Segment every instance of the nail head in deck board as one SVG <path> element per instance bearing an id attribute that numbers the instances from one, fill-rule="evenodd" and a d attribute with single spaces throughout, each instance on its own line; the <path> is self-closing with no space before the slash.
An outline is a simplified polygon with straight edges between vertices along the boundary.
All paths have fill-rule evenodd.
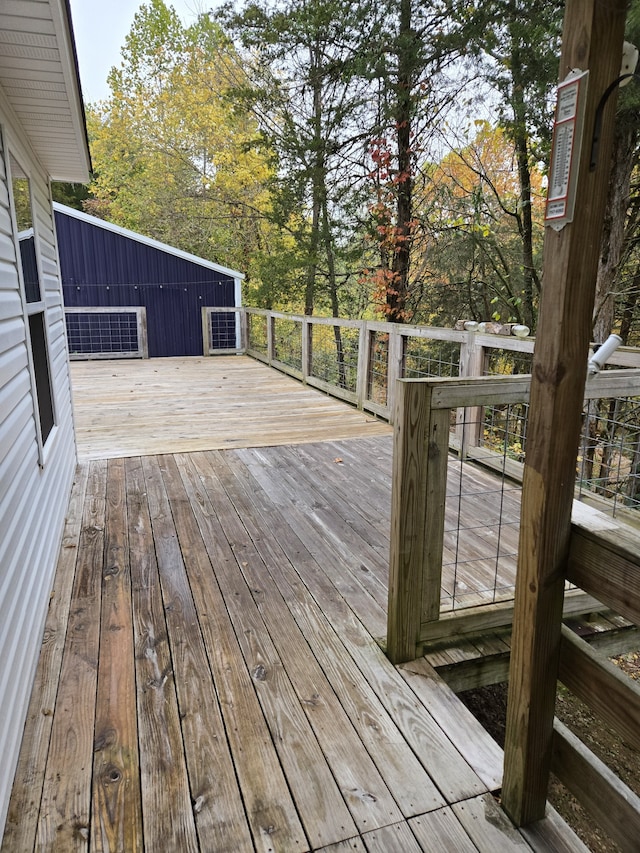
<path id="1" fill-rule="evenodd" d="M 131 586 L 127 529 L 124 460 L 109 461 L 107 469 L 105 533 L 100 634 L 100 652 L 98 668 L 94 746 L 91 824 L 91 850 L 124 851 L 131 853 L 144 850 L 139 775 L 133 628 L 131 608 Z"/>
<path id="2" fill-rule="evenodd" d="M 316 850 L 316 853 L 367 853 L 366 849 L 363 842 L 359 836 L 357 837 L 333 844 L 323 848 Z"/>
<path id="3" fill-rule="evenodd" d="M 140 781 L 142 794 L 145 847 L 151 850 L 174 849 L 197 852 L 198 846 L 188 785 L 178 709 L 155 553 L 153 547 L 154 538 L 147 500 L 147 487 L 140 460 L 135 459 L 127 463 L 127 493 L 129 520 L 130 561 L 132 580 L 132 607 L 135 630 L 137 689 L 140 751 Z"/>
<path id="4" fill-rule="evenodd" d="M 285 525 L 277 522 L 265 530 L 252 518 L 256 513 L 249 494 L 227 465 L 226 456 L 217 455 L 215 473 L 231 499 L 258 551 L 257 556 L 267 570 L 278 591 L 266 597 L 261 611 L 266 611 L 269 602 L 279 601 L 282 595 L 282 603 L 275 607 L 269 629 L 276 638 L 272 627 L 293 616 L 301 634 L 290 641 L 296 645 L 309 644 L 323 674 L 327 678 L 399 806 L 405 816 L 422 813 L 445 804 L 444 800 L 356 665 L 345 646 L 297 575 L 279 544 Z M 252 568 L 255 562 L 250 554 L 241 564 L 250 588 L 260 582 L 260 577 Z M 288 644 L 286 636 L 278 647 L 287 671 L 291 672 L 286 653 Z M 227 537 L 236 535 L 227 529 Z"/>
<path id="5" fill-rule="evenodd" d="M 251 619 L 247 608 L 242 605 L 248 601 L 245 592 L 239 605 L 244 618 L 237 623 L 244 626 L 238 634 L 248 670 L 252 672 L 254 686 L 266 710 L 274 742 L 282 760 L 301 817 L 310 839 L 321 845 L 355 833 L 356 829 L 333 778 L 297 701 L 286 703 L 288 691 L 287 674 L 274 656 L 268 639 L 261 648 L 260 624 Z M 207 528 L 216 539 L 218 554 L 223 547 L 223 532 L 214 526 L 213 516 L 214 508 L 207 506 L 197 474 L 184 468 L 180 471 L 173 457 L 161 457 L 161 467 L 176 525 L 176 530 L 194 591 L 198 589 L 193 579 L 211 571 L 211 564 L 189 498 L 199 505 L 211 524 Z M 233 555 L 228 553 L 229 573 L 236 576 L 230 582 L 236 593 L 243 581 Z M 229 585 L 225 583 L 225 570 L 215 572 L 223 594 Z M 246 636 L 250 636 L 253 655 L 246 655 Z M 215 514 L 222 511 L 221 502 L 215 502 Z M 237 704 L 241 704 L 245 697 L 238 695 Z M 208 610 L 202 602 L 201 611 Z M 221 564 L 215 559 L 216 568 Z"/>
<path id="6" fill-rule="evenodd" d="M 96 689 L 99 646 L 100 598 L 104 543 L 105 497 L 107 467 L 104 461 L 91 463 L 75 575 L 58 693 L 56 702 L 37 830 L 36 850 L 75 850 L 81 838 L 88 839 L 89 828 Z"/>
<path id="7" fill-rule="evenodd" d="M 325 756 L 353 818 L 360 830 L 400 819 L 402 815 L 378 772 L 321 672 L 305 641 L 301 638 L 287 608 L 281 608 L 266 626 L 263 611 L 270 608 L 273 592 L 266 577 L 260 586 L 262 602 L 259 610 L 234 558 L 226 561 L 231 578 L 227 578 L 227 572 L 220 572 L 218 579 L 233 621 L 244 626 L 238 637 L 248 668 L 257 660 L 266 666 L 272 677 L 256 682 L 256 689 L 262 701 L 270 706 L 270 719 L 278 721 L 277 740 L 284 743 L 289 730 L 305 731 L 302 720 L 298 721 L 301 707 Z M 225 542 L 249 538 L 244 529 L 238 529 L 237 515 L 213 469 L 209 468 L 201 477 L 211 503 L 211 511 L 206 517 L 200 514 L 198 518 L 207 547 L 231 547 Z M 216 536 L 211 526 L 211 514 L 215 511 L 221 525 L 220 533 Z M 280 638 L 280 650 L 287 658 L 286 668 L 274 644 Z M 316 764 L 307 760 L 307 772 Z M 248 562 L 254 557 L 250 550 L 246 555 Z M 210 553 L 213 562 L 216 553 Z"/>
<path id="8" fill-rule="evenodd" d="M 276 517 L 279 543 L 298 574 L 299 582 L 290 577 L 294 592 L 301 587 L 299 598 L 304 599 L 308 589 L 334 627 L 349 645 L 350 653 L 358 667 L 428 772 L 449 802 L 479 793 L 486 788 L 412 693 L 344 599 L 336 591 L 332 584 L 313 562 L 301 557 L 299 542 L 285 515 L 280 516 L 269 500 L 269 484 L 265 483 L 266 492 L 246 476 L 246 467 L 237 461 L 238 454 L 221 454 L 213 453 L 213 457 L 221 459 L 243 485 L 247 494 L 251 496 L 253 508 L 245 513 L 252 518 L 258 510 L 263 520 L 256 519 L 257 528 L 271 528 Z M 251 455 L 253 451 L 244 451 L 243 458 Z M 277 478 L 277 465 L 272 470 Z"/>
<path id="9" fill-rule="evenodd" d="M 19 759 L 12 791 L 1 849 L 5 853 L 20 850 L 32 850 L 34 846 L 53 717 L 69 617 L 69 611 L 76 568 L 83 515 L 83 508 L 87 499 L 88 464 L 77 468 L 64 527 L 60 554 L 45 626 L 42 646 L 31 696 Z"/>

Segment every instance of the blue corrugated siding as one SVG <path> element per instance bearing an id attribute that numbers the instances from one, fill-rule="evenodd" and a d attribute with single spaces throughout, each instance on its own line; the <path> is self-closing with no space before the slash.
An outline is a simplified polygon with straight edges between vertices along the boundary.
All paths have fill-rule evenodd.
<path id="1" fill-rule="evenodd" d="M 221 307 L 234 305 L 235 283 L 232 277 L 123 236 L 55 211 L 65 306 L 73 307 L 146 306 L 149 357 L 203 355 L 201 310 L 203 306 Z M 236 341 L 229 341 L 230 348 Z"/>

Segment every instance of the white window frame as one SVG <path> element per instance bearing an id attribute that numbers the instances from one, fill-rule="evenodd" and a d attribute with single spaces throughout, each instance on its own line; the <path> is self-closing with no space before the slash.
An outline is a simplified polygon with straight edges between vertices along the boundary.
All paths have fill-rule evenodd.
<path id="1" fill-rule="evenodd" d="M 20 148 L 12 144 L 9 134 L 2 132 L 2 152 L 5 162 L 6 177 L 20 294 L 23 310 L 25 341 L 27 352 L 31 394 L 38 452 L 39 467 L 44 468 L 57 431 L 59 419 L 52 373 L 51 353 L 49 338 L 49 322 L 41 263 L 40 239 L 36 222 L 34 196 L 34 182 L 31 169 L 26 168 L 25 157 L 15 151 Z M 30 303 L 27 298 L 17 222 L 16 207 L 13 191 L 12 159 L 18 165 L 29 183 L 29 201 L 31 212 L 35 260 L 38 280 L 40 300 Z M 53 423 L 45 440 L 42 433 L 40 407 L 37 390 L 36 369 L 33 355 L 30 325 L 30 317 L 38 314 L 42 315 L 45 354 L 46 358 Z M 47 191 L 50 198 L 50 188 L 47 184 Z"/>

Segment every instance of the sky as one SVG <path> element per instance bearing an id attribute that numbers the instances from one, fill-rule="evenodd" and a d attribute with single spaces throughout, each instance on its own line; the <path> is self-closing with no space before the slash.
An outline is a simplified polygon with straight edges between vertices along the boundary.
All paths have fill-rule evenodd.
<path id="1" fill-rule="evenodd" d="M 85 102 L 90 103 L 106 98 L 110 93 L 106 81 L 111 67 L 120 63 L 120 51 L 137 10 L 143 4 L 143 0 L 110 0 L 104 3 L 97 0 L 70 0 L 82 89 Z M 194 20 L 198 11 L 209 8 L 214 4 L 205 0 L 169 0 L 168 5 L 172 5 L 184 23 L 189 24 Z"/>

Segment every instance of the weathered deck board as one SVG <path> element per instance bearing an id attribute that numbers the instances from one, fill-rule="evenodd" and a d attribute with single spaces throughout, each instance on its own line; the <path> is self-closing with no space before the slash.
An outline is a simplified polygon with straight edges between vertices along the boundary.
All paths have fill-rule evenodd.
<path id="1" fill-rule="evenodd" d="M 316 603 L 298 589 L 299 578 L 280 546 L 276 529 L 270 530 L 263 522 L 259 528 L 253 520 L 256 510 L 251 501 L 251 496 L 225 467 L 223 455 L 219 454 L 220 465 L 216 467 L 217 476 L 246 524 L 261 563 L 258 572 L 265 568 L 280 594 L 265 600 L 265 612 L 269 602 L 277 602 L 270 628 L 273 634 L 281 620 L 292 618 L 299 634 L 291 639 L 297 644 L 308 644 L 318 663 L 316 674 L 317 683 L 326 678 L 341 702 L 359 738 L 367 749 L 405 816 L 426 812 L 443 804 L 442 797 L 367 681 L 363 680 L 347 648 L 333 629 Z M 256 573 L 254 560 L 242 559 L 240 563 L 250 588 L 260 585 L 260 576 Z M 282 648 L 283 656 L 286 652 L 289 638 L 285 636 Z M 311 707 L 317 707 L 319 702 L 312 702 Z"/>
<path id="2" fill-rule="evenodd" d="M 35 718 L 28 723 L 20 772 L 2 851 L 151 849 L 184 851 L 429 850 L 450 823 L 478 850 L 492 834 L 475 802 L 500 785 L 500 751 L 430 668 L 422 673 L 396 670 L 386 659 L 370 628 L 382 625 L 362 602 L 371 601 L 384 618 L 384 609 L 354 575 L 370 576 L 366 583 L 384 587 L 382 574 L 362 571 L 363 557 L 372 563 L 376 550 L 365 541 L 377 515 L 367 491 L 347 491 L 350 466 L 364 468 L 374 458 L 387 467 L 387 438 L 339 443 L 308 445 L 294 452 L 287 448 L 200 452 L 88 463 L 88 481 L 82 528 L 70 517 L 68 529 L 81 547 L 63 549 L 55 589 L 69 589 L 68 573 L 74 576 L 64 660 L 52 668 L 51 679 L 58 687 L 48 754 Z M 343 514 L 340 548 L 323 526 Z M 331 507 L 331 473 L 336 472 L 340 500 Z M 42 671 L 36 689 L 55 693 Z M 296 459 L 309 470 L 295 477 Z M 463 827 L 471 808 L 473 833 Z M 23 815 L 16 810 L 19 802 L 31 803 Z"/>
<path id="3" fill-rule="evenodd" d="M 76 849 L 80 842 L 86 844 L 90 827 L 91 793 L 100 618 L 101 586 L 104 556 L 104 536 L 106 501 L 107 463 L 99 461 L 90 466 L 82 530 L 79 543 L 62 666 L 53 714 L 53 721 L 47 762 L 43 779 L 38 781 L 42 794 L 34 849 Z"/>
<path id="4" fill-rule="evenodd" d="M 281 661 L 234 558 L 234 553 L 218 520 L 226 514 L 221 504 L 227 500 L 221 495 L 214 508 L 198 480 L 198 473 L 204 479 L 207 472 L 199 469 L 192 480 L 186 471 L 184 481 L 172 457 L 164 457 L 161 462 L 161 470 L 171 496 L 171 505 L 177 525 L 177 534 L 186 557 L 194 564 L 197 550 L 215 566 L 217 584 L 229 610 L 231 621 L 242 625 L 242 630 L 236 630 L 240 653 L 251 676 L 255 691 L 300 814 L 305 816 L 307 834 L 322 846 L 358 832 L 322 754 L 314 733 L 306 720 L 301 703 L 296 699 L 289 673 Z M 284 850 L 301 840 L 290 837 L 274 819 L 270 825 L 263 817 L 261 836 L 267 837 L 263 827 L 272 826 L 269 842 Z M 234 715 L 259 717 L 258 705 L 254 700 L 248 708 L 245 704 L 253 692 L 243 688 L 233 698 Z M 275 789 L 275 779 L 265 783 Z M 338 837 L 332 829 L 335 825 L 339 826 Z M 283 791 L 287 784 L 282 776 Z M 270 796 L 266 790 L 262 796 Z"/>
<path id="5" fill-rule="evenodd" d="M 109 461 L 107 472 L 104 560 L 100 628 L 100 653 L 98 669 L 94 742 L 91 831 L 93 849 L 116 849 L 120 846 L 132 853 L 143 850 L 142 812 L 140 796 L 135 673 L 128 534 L 125 513 L 126 495 L 124 459 Z"/>
<path id="6" fill-rule="evenodd" d="M 111 461 L 84 461 L 74 489 L 2 852 L 151 850 L 182 851 L 327 851 L 481 849 L 492 845 L 495 816 L 484 817 L 484 800 L 501 782 L 501 752 L 430 667 L 398 670 L 390 664 L 377 641 L 385 635 L 391 458 L 390 428 L 251 362 L 235 359 L 195 359 L 188 367 L 163 359 L 161 376 L 153 363 L 91 363 L 84 390 L 76 362 L 74 386 L 84 397 L 79 449 L 85 460 L 112 444 Z M 469 490 L 470 533 L 456 591 L 480 598 L 492 569 L 482 549 L 492 541 L 491 477 L 452 463 L 450 518 L 455 511 L 456 476 Z M 555 816 L 526 837 L 534 849 L 572 849 L 574 837 Z M 89 417 L 105 390 L 96 386 L 97 373 L 112 380 L 109 400 Z M 513 849 L 525 839 L 508 831 L 507 836 Z M 443 580 L 444 595 L 454 590 L 453 577 Z"/>
<path id="7" fill-rule="evenodd" d="M 135 630 L 135 652 L 140 751 L 140 774 L 145 847 L 161 846 L 165 838 L 189 851 L 196 847 L 195 828 L 186 786 L 186 766 L 181 746 L 180 720 L 175 687 L 175 669 L 172 663 L 168 633 L 159 577 L 158 561 L 151 522 L 146 482 L 140 460 L 131 460 L 126 463 L 128 527 L 132 581 L 132 608 Z M 161 787 L 154 780 L 163 779 Z M 161 553 L 162 543 L 156 549 Z"/>
<path id="8" fill-rule="evenodd" d="M 251 446 L 263 446 L 387 434 L 392 432 L 388 425 L 337 400 L 314 390 L 248 357 L 221 356 L 213 358 L 170 358 L 142 360 L 73 361 L 71 367 L 78 451 L 80 460 Z"/>

